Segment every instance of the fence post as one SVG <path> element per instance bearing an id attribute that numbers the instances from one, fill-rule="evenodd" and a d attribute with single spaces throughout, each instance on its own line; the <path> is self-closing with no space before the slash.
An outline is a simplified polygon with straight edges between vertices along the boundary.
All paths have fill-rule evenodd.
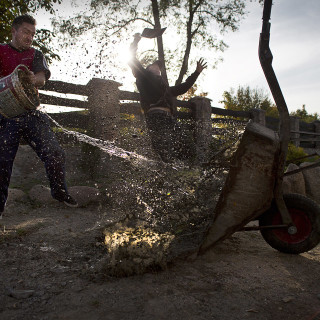
<path id="1" fill-rule="evenodd" d="M 316 120 L 318 121 L 314 121 L 315 134 L 316 133 L 320 133 L 320 121 Z M 315 148 L 319 149 L 320 147 L 320 141 L 316 141 L 315 144 Z M 320 139 L 320 136 L 315 136 L 315 139 L 318 140 Z"/>
<path id="2" fill-rule="evenodd" d="M 291 142 L 295 145 L 293 146 L 299 147 L 300 145 L 300 140 L 299 142 L 300 134 L 298 133 L 300 129 L 300 118 L 294 116 L 290 116 L 290 138 L 292 139 Z M 296 131 L 294 132 L 292 134 L 292 131 Z"/>
<path id="3" fill-rule="evenodd" d="M 253 122 L 259 123 L 260 124 L 264 126 L 266 126 L 265 110 L 259 109 L 251 109 L 251 115 Z"/>
<path id="4" fill-rule="evenodd" d="M 89 90 L 88 100 L 89 110 L 89 116 L 88 125 L 89 135 L 91 135 L 95 138 L 106 140 L 115 140 L 117 133 L 117 127 L 120 117 L 119 88 L 120 84 L 114 81 L 96 78 L 92 78 L 87 85 Z M 101 158 L 102 154 L 100 149 L 89 144 L 84 144 L 82 147 L 82 164 L 93 179 L 100 171 Z"/>
<path id="5" fill-rule="evenodd" d="M 192 112 L 194 116 L 195 122 L 194 137 L 195 137 L 197 157 L 198 162 L 205 162 L 208 160 L 209 150 L 209 146 L 212 139 L 212 133 L 211 106 L 210 99 L 202 97 L 195 97 L 190 100 L 193 104 Z"/>
<path id="6" fill-rule="evenodd" d="M 89 110 L 90 114 L 90 125 L 93 130 L 93 133 L 96 139 L 97 138 L 105 140 L 111 140 L 115 139 L 117 132 L 117 126 L 119 122 L 120 116 L 119 91 L 118 87 L 122 84 L 111 80 L 107 80 L 96 78 L 92 78 L 88 84 L 90 93 L 88 97 Z"/>

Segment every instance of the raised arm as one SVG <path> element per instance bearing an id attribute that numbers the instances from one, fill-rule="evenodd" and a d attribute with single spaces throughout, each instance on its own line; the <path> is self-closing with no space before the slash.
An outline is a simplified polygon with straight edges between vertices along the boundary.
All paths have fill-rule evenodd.
<path id="1" fill-rule="evenodd" d="M 129 64 L 130 68 L 131 67 L 133 75 L 136 77 L 140 72 L 140 74 L 145 72 L 145 70 L 138 59 L 137 60 L 136 54 L 138 46 L 138 42 L 139 43 L 141 39 L 141 35 L 138 33 L 137 32 L 134 36 L 134 39 L 130 46 L 130 50 L 131 58 Z"/>
<path id="2" fill-rule="evenodd" d="M 201 58 L 201 59 L 197 61 L 197 64 L 196 69 L 186 80 L 186 81 L 178 85 L 170 87 L 170 93 L 174 96 L 178 96 L 183 94 L 187 92 L 193 85 L 202 71 L 207 67 L 207 63 Z"/>

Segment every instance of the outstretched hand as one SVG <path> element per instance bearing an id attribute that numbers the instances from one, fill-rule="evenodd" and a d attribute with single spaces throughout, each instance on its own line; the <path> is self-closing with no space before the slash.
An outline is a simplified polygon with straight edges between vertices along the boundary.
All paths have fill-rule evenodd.
<path id="1" fill-rule="evenodd" d="M 207 62 L 205 62 L 203 58 L 200 58 L 198 62 L 197 60 L 197 64 L 196 71 L 200 73 L 206 68 L 207 68 Z"/>
<path id="2" fill-rule="evenodd" d="M 134 55 L 135 57 L 136 53 L 138 47 L 138 44 L 141 39 L 141 34 L 139 33 L 135 33 L 134 35 L 134 39 L 130 46 L 130 50 L 133 55 Z"/>
<path id="3" fill-rule="evenodd" d="M 141 40 L 141 34 L 139 33 L 135 33 L 134 36 L 134 42 L 137 43 Z"/>

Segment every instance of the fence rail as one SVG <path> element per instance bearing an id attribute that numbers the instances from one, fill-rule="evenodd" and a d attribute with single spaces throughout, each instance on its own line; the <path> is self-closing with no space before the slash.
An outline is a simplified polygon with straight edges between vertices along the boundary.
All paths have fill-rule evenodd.
<path id="1" fill-rule="evenodd" d="M 42 103 L 47 104 L 61 106 L 74 107 L 88 109 L 89 107 L 89 105 L 87 101 L 83 101 L 75 99 L 70 99 L 53 96 L 46 94 L 40 93 L 40 98 Z"/>
<path id="2" fill-rule="evenodd" d="M 82 85 L 78 84 L 68 83 L 61 81 L 49 80 L 42 89 L 46 91 L 51 91 L 61 93 L 70 94 L 74 94 L 86 96 L 90 95 L 90 89 L 88 85 Z"/>
<path id="3" fill-rule="evenodd" d="M 97 138 L 110 139 L 114 138 L 117 130 L 117 126 L 120 120 L 120 114 L 131 114 L 142 120 L 143 116 L 139 102 L 139 94 L 134 92 L 119 90 L 120 84 L 114 81 L 94 78 L 86 85 L 82 85 L 57 81 L 49 80 L 41 90 L 40 97 L 42 103 L 53 105 L 71 107 L 76 107 L 81 109 L 88 110 L 88 115 L 71 112 L 60 114 L 53 114 L 53 118 L 61 122 L 62 125 L 92 127 Z M 178 119 L 192 120 L 194 123 L 193 127 L 195 138 L 199 147 L 199 153 L 205 153 L 205 149 L 211 139 L 212 135 L 223 134 L 223 129 L 217 128 L 213 128 L 213 124 L 236 122 L 242 123 L 245 119 L 250 119 L 277 131 L 279 126 L 279 120 L 275 118 L 266 117 L 264 110 L 254 109 L 247 111 L 236 111 L 212 107 L 208 98 L 196 97 L 189 101 L 175 100 L 175 104 L 178 108 L 176 114 Z M 296 117 L 291 117 L 291 141 L 297 146 L 316 148 L 320 148 L 320 122 L 315 122 L 311 124 L 306 124 Z M 84 96 L 84 99 L 78 99 L 74 97 L 63 97 L 55 96 L 54 93 L 72 95 Z"/>

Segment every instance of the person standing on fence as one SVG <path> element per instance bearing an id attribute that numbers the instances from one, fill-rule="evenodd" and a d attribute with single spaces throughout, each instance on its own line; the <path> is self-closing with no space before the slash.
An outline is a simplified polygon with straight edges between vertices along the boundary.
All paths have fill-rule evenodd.
<path id="1" fill-rule="evenodd" d="M 136 79 L 137 87 L 140 93 L 140 100 L 142 109 L 145 115 L 147 125 L 150 135 L 153 148 L 160 156 L 164 162 L 171 162 L 177 158 L 185 158 L 186 152 L 181 152 L 181 145 L 182 145 L 180 129 L 174 115 L 174 98 L 187 92 L 193 85 L 202 71 L 207 66 L 203 59 L 199 60 L 195 71 L 188 77 L 184 83 L 174 86 L 169 86 L 161 75 L 161 71 L 162 63 L 158 60 L 144 68 L 136 56 L 138 44 L 141 39 L 141 34 L 135 34 L 133 43 L 129 46 L 132 54 L 132 59 L 129 64 Z"/>
<path id="2" fill-rule="evenodd" d="M 68 194 L 65 178 L 65 155 L 55 136 L 50 127 L 48 117 L 43 113 L 37 110 L 32 110 L 12 118 L 7 118 L 0 114 L 0 217 L 2 214 L 6 203 L 13 164 L 21 138 L 25 140 L 37 154 L 44 163 L 46 171 L 50 184 L 52 197 L 63 203 L 76 208 L 77 202 Z M 12 41 L 8 44 L 0 44 L 0 78 L 10 75 L 20 63 L 27 66 L 29 70 L 26 76 L 26 81 L 37 88 L 43 86 L 50 76 L 50 72 L 43 54 L 39 51 L 31 47 L 35 33 L 36 27 L 36 22 L 34 18 L 29 15 L 21 15 L 14 19 L 12 25 Z M 1 101 L 0 103 L 6 103 L 5 101 Z"/>

